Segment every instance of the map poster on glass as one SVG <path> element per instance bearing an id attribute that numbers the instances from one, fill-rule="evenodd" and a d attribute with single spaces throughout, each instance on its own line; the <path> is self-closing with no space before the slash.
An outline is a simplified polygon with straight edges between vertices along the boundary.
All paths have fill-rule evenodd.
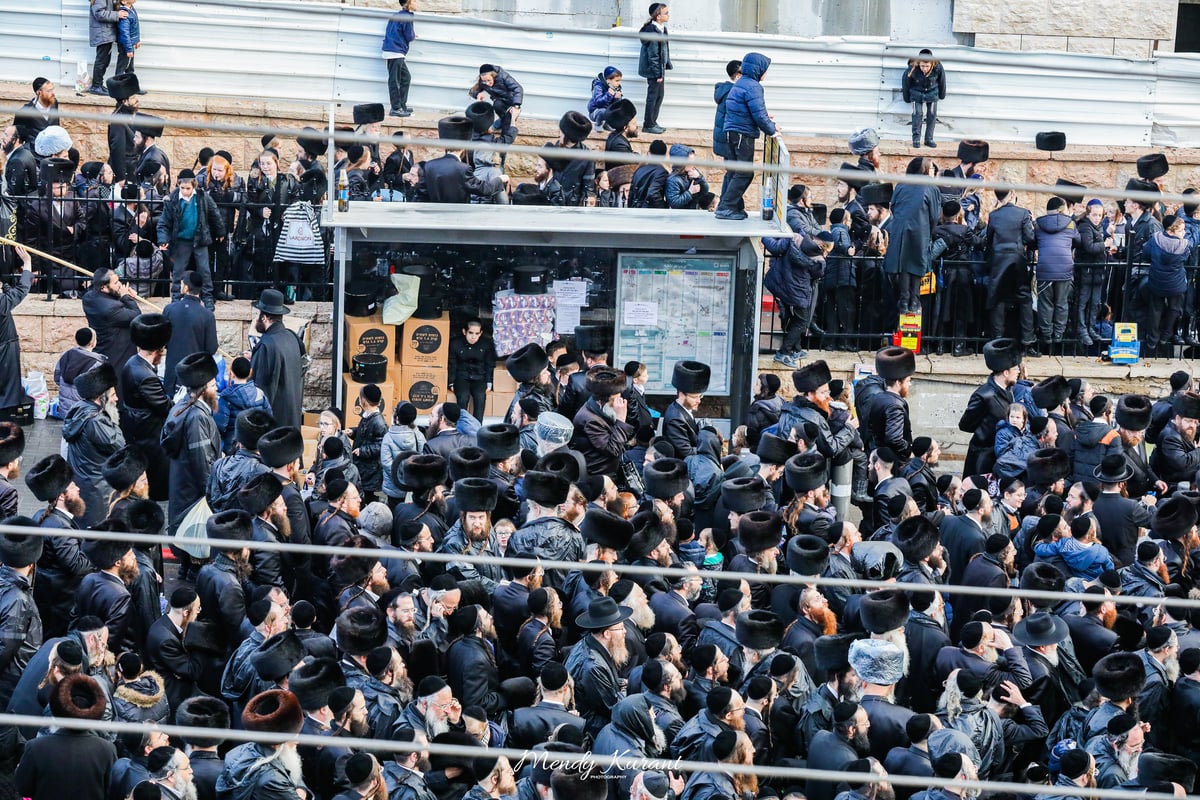
<path id="1" fill-rule="evenodd" d="M 615 364 L 622 365 L 632 360 L 646 363 L 649 374 L 645 391 L 650 394 L 675 394 L 670 382 L 675 363 L 682 360 L 696 360 L 710 365 L 712 377 L 708 395 L 728 395 L 732 347 L 732 328 L 735 256 L 668 256 L 652 254 L 620 254 L 618 264 L 616 320 Z"/>

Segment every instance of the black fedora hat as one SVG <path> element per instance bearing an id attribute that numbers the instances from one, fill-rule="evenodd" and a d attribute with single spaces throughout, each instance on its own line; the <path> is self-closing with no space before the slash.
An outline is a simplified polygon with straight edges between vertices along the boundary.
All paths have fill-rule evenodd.
<path id="1" fill-rule="evenodd" d="M 255 308 L 264 313 L 273 316 L 282 316 L 290 313 L 290 311 L 284 303 L 285 299 L 283 293 L 275 289 L 266 289 L 261 292 L 260 298 L 254 305 Z"/>
<path id="2" fill-rule="evenodd" d="M 1131 479 L 1134 473 L 1123 454 L 1105 456 L 1100 465 L 1095 468 L 1093 472 L 1094 477 L 1103 484 L 1116 484 Z"/>
<path id="3" fill-rule="evenodd" d="M 1012 632 L 1012 639 L 1025 646 L 1033 647 L 1057 644 L 1065 640 L 1069 635 L 1069 629 L 1064 620 L 1055 614 L 1044 612 L 1038 612 L 1024 619 L 1015 626 Z"/>
<path id="4" fill-rule="evenodd" d="M 576 625 L 583 630 L 596 631 L 603 630 L 623 622 L 631 616 L 632 609 L 620 606 L 612 598 L 605 596 L 591 601 L 586 612 L 577 616 Z"/>

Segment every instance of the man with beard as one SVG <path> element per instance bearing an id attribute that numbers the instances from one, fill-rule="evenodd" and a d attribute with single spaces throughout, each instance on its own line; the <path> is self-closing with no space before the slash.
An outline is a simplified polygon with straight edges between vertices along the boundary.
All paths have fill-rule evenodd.
<path id="1" fill-rule="evenodd" d="M 1119 636 L 1112 630 L 1117 616 L 1116 606 L 1108 590 L 1102 586 L 1090 586 L 1085 589 L 1081 615 L 1067 615 L 1065 619 L 1081 666 L 1087 674 L 1091 673 L 1096 662 L 1115 649 Z"/>
<path id="2" fill-rule="evenodd" d="M 979 777 L 976 767 L 970 757 L 956 751 L 947 751 L 932 759 L 930 766 L 931 777 L 960 781 L 976 781 Z M 914 800 L 978 800 L 980 790 L 954 787 L 935 787 L 915 793 Z"/>
<path id="3" fill-rule="evenodd" d="M 183 751 L 169 746 L 154 749 L 150 754 L 147 761 L 151 780 L 158 786 L 164 800 L 198 800 L 198 791 L 194 781 L 190 759 Z"/>
<path id="4" fill-rule="evenodd" d="M 855 701 L 843 701 L 833 708 L 833 730 L 821 730 L 815 736 L 809 749 L 807 763 L 808 768 L 816 770 L 843 771 L 853 762 L 867 755 L 870 749 L 869 734 L 871 723 L 865 710 Z M 806 797 L 810 800 L 833 800 L 837 792 L 836 785 L 830 782 L 811 779 L 806 784 Z"/>
<path id="5" fill-rule="evenodd" d="M 499 493 L 497 502 L 493 504 L 498 518 L 512 518 L 517 516 L 520 501 L 516 493 L 515 485 L 519 475 L 523 471 L 520 456 L 521 451 L 520 432 L 517 426 L 504 423 L 483 425 L 476 433 L 476 445 L 485 455 L 489 463 L 488 474 L 484 477 L 495 485 Z"/>
<path id="6" fill-rule="evenodd" d="M 471 764 L 470 774 L 478 776 L 478 780 L 463 796 L 463 800 L 495 800 L 516 794 L 516 782 L 514 769 L 506 757 L 485 755 L 474 758 Z"/>
<path id="7" fill-rule="evenodd" d="M 867 420 L 873 445 L 876 449 L 883 446 L 891 448 L 901 459 L 906 460 L 910 457 L 913 440 L 907 399 L 916 369 L 914 353 L 909 349 L 897 346 L 889 346 L 877 351 L 875 358 L 876 373 L 884 380 L 885 390 L 876 394 L 870 404 Z"/>
<path id="8" fill-rule="evenodd" d="M 329 707 L 332 714 L 331 725 L 326 736 L 332 740 L 351 737 L 358 738 L 372 738 L 367 721 L 366 705 L 360 690 L 345 686 L 333 690 L 329 696 Z M 335 741 L 319 748 L 316 759 L 316 776 L 314 780 L 314 795 L 323 798 L 332 798 L 346 782 L 346 766 L 354 754 L 350 748 Z M 305 764 L 306 781 L 309 767 Z"/>
<path id="9" fill-rule="evenodd" d="M 560 516 L 561 507 L 568 502 L 571 486 L 568 480 L 555 473 L 535 470 L 526 473 L 523 484 L 528 510 L 526 521 L 510 538 L 507 555 L 525 554 L 548 560 L 581 561 L 586 549 L 580 531 Z M 544 579 L 546 585 L 558 589 L 562 587 L 565 576 L 561 570 L 547 570 Z"/>
<path id="10" fill-rule="evenodd" d="M 927 713 L 935 710 L 935 700 L 940 688 L 935 679 L 935 664 L 938 653 L 952 642 L 946 632 L 945 602 L 941 592 L 921 590 L 909 592 L 911 609 L 904 630 L 904 634 L 909 654 L 910 668 L 901 702 L 919 712 Z"/>
<path id="11" fill-rule="evenodd" d="M 171 409 L 171 403 L 157 370 L 165 355 L 165 348 L 171 334 L 171 322 L 160 314 L 141 314 L 129 323 L 129 337 L 137 352 L 119 361 L 109 360 L 120 372 L 118 390 L 121 428 L 126 441 L 140 449 L 148 462 L 147 475 L 150 485 L 150 499 L 160 501 L 168 499 L 168 463 L 161 444 L 161 430 Z M 120 288 L 120 280 L 114 275 L 103 291 L 110 292 L 114 283 Z"/>
<path id="12" fill-rule="evenodd" d="M 716 646 L 729 658 L 737 657 L 742 646 L 736 641 L 735 626 L 736 618 L 741 612 L 750 610 L 750 599 L 736 589 L 724 589 L 717 595 L 716 604 L 720 617 L 716 619 L 705 619 L 700 621 L 700 631 L 697 638 L 697 646 L 708 645 Z"/>
<path id="13" fill-rule="evenodd" d="M 1145 663 L 1139 654 L 1117 651 L 1107 655 L 1096 663 L 1091 674 L 1095 684 L 1095 690 L 1102 701 L 1086 716 L 1077 740 L 1089 745 L 1093 739 L 1106 734 L 1108 721 L 1122 713 L 1137 713 L 1136 704 L 1147 676 Z"/>
<path id="14" fill-rule="evenodd" d="M 373 650 L 368 654 L 366 665 L 370 677 L 362 690 L 367 709 L 367 720 L 375 739 L 390 740 L 406 705 L 411 701 L 414 688 L 401 655 L 386 644 Z"/>
<path id="15" fill-rule="evenodd" d="M 349 788 L 335 796 L 332 800 L 388 800 L 388 790 L 380 764 L 372 754 L 365 752 L 359 752 L 350 757 L 344 765 L 345 782 L 349 784 Z"/>
<path id="16" fill-rule="evenodd" d="M 110 96 L 116 103 L 112 116 L 113 120 L 107 125 L 107 138 L 109 149 L 109 163 L 113 171 L 114 184 L 132 180 L 136 171 L 137 159 L 135 148 L 135 135 L 131 125 L 132 117 L 138 113 L 140 86 L 136 74 L 129 72 L 109 78 L 105 84 Z"/>
<path id="17" fill-rule="evenodd" d="M 874 758 L 885 758 L 893 747 L 902 746 L 907 739 L 906 726 L 914 711 L 895 703 L 895 687 L 904 677 L 907 655 L 899 646 L 889 641 L 877 639 L 861 639 L 851 645 L 848 656 L 849 662 L 862 683 L 861 706 L 868 716 L 870 752 Z"/>
<path id="18" fill-rule="evenodd" d="M 1138 653 L 1146 669 L 1146 681 L 1137 699 L 1137 711 L 1140 719 L 1151 725 L 1147 738 L 1150 745 L 1159 749 L 1165 748 L 1172 740 L 1170 728 L 1170 699 L 1173 685 L 1178 680 L 1180 672 L 1178 637 L 1170 628 L 1160 625 L 1150 629 L 1146 636 L 1145 648 Z"/>
<path id="19" fill-rule="evenodd" d="M 422 679 L 416 688 L 414 699 L 406 705 L 400 719 L 394 727 L 395 730 L 408 729 L 416 730 L 431 739 L 452 730 L 463 730 L 461 719 L 462 706 L 454 696 L 448 684 L 439 676 L 431 675 Z"/>
<path id="20" fill-rule="evenodd" d="M 603 727 L 595 739 L 591 752 L 597 755 L 639 759 L 651 759 L 662 755 L 666 749 L 666 740 L 663 731 L 655 723 L 652 708 L 646 696 L 639 693 L 621 699 L 612 709 L 612 721 Z M 633 779 L 641 771 L 634 767 L 623 768 L 612 766 L 604 768 L 604 775 L 611 784 L 616 784 L 617 797 L 628 796 Z"/>
<path id="21" fill-rule="evenodd" d="M 217 408 L 216 365 L 210 353 L 192 353 L 180 361 L 177 370 L 177 382 L 188 389 L 188 394 L 172 408 L 163 426 L 161 438 L 163 451 L 170 460 L 169 477 L 170 496 L 168 505 L 169 531 L 174 534 L 183 518 L 195 503 L 204 498 L 207 479 L 212 466 L 220 455 L 220 433 L 212 417 Z"/>
<path id="22" fill-rule="evenodd" d="M 711 368 L 706 364 L 696 361 L 680 361 L 675 364 L 671 383 L 677 392 L 676 400 L 663 413 L 663 437 L 674 447 L 676 459 L 684 459 L 695 453 L 698 442 L 699 425 L 695 417 L 711 379 Z"/>
<path id="23" fill-rule="evenodd" d="M 331 470 L 326 476 L 326 495 L 327 506 L 316 519 L 312 537 L 313 544 L 325 546 L 340 546 L 358 533 L 357 517 L 361 513 L 362 501 L 361 495 L 356 487 L 335 470 Z M 329 557 L 318 556 L 313 567 L 315 573 L 322 576 L 328 575 Z"/>
<path id="24" fill-rule="evenodd" d="M 1021 688 L 1028 688 L 1031 682 L 1031 676 L 1021 648 L 1014 646 L 1009 634 L 1000 628 L 984 622 L 970 621 L 961 628 L 959 647 L 945 647 L 939 652 L 935 662 L 936 675 L 946 677 L 957 668 L 970 671 L 984 682 L 984 688 L 990 691 L 1007 679 Z"/>
<path id="25" fill-rule="evenodd" d="M 526 603 L 527 618 L 519 628 L 515 636 L 516 652 L 513 657 L 516 663 L 516 673 L 535 680 L 549 664 L 558 659 L 558 644 L 555 637 L 561 630 L 563 607 L 557 591 L 547 587 L 533 590 L 528 595 Z"/>
<path id="26" fill-rule="evenodd" d="M 794 754 L 804 756 L 812 751 L 813 743 L 818 731 L 832 731 L 834 709 L 840 702 L 851 701 L 857 703 L 861 695 L 861 683 L 849 660 L 849 649 L 861 634 L 833 634 L 819 637 L 814 644 L 814 659 L 818 670 L 811 675 L 824 681 L 818 689 L 810 694 L 801 708 L 793 739 L 790 732 L 774 730 L 776 741 L 776 763 L 780 763 L 780 755 L 789 758 Z"/>
<path id="27" fill-rule="evenodd" d="M 114 389 L 117 380 L 115 371 L 111 365 L 105 363 L 77 377 L 74 384 L 81 400 L 72 407 L 63 425 L 62 436 L 67 445 L 67 460 L 72 469 L 87 509 L 79 524 L 90 528 L 105 518 L 111 488 L 103 479 L 103 467 L 106 460 L 126 444 L 118 424 Z"/>
<path id="28" fill-rule="evenodd" d="M 938 500 L 937 477 L 933 470 L 938 464 L 941 453 L 940 444 L 928 436 L 919 436 L 912 441 L 910 461 L 901 469 L 900 474 L 908 481 L 919 510 L 924 514 L 938 510 Z"/>
<path id="29" fill-rule="evenodd" d="M 536 343 L 530 343 L 517 350 L 506 359 L 505 366 L 510 375 L 519 385 L 503 421 L 518 425 L 521 412 L 519 401 L 527 396 L 537 402 L 540 413 L 556 411 L 556 407 L 551 395 L 551 379 L 549 359 L 544 349 Z"/>
<path id="30" fill-rule="evenodd" d="M 1013 640 L 1023 645 L 1032 681 L 1026 693 L 1031 702 L 1039 706 L 1044 720 L 1056 720 L 1067 711 L 1078 696 L 1077 687 L 1068 688 L 1065 684 L 1067 677 L 1067 670 L 1060 668 L 1059 645 L 1070 637 L 1069 629 L 1065 621 L 1053 613 L 1039 612 L 1030 615 L 1017 624 L 1012 631 Z"/>
<path id="31" fill-rule="evenodd" d="M 1008 587 L 1017 573 L 1015 548 L 1011 540 L 1003 534 L 993 532 L 985 541 L 983 552 L 975 554 L 967 564 L 959 585 L 990 587 L 1001 589 Z M 954 599 L 955 605 L 951 635 L 958 635 L 978 610 L 987 608 L 989 598 L 977 595 L 962 595 Z M 1051 521 L 1047 525 L 1054 525 L 1062 519 L 1056 514 L 1042 519 Z"/>
<path id="32" fill-rule="evenodd" d="M 36 193 L 38 186 L 38 162 L 33 150 L 33 141 L 36 135 L 31 133 L 28 128 L 20 125 L 14 125 L 5 130 L 4 137 L 0 139 L 3 145 L 0 149 L 7 155 L 5 178 L 8 194 L 14 197 L 22 197 Z"/>
<path id="33" fill-rule="evenodd" d="M 851 580 L 857 579 L 858 575 L 851 560 L 854 546 L 862 541 L 862 536 L 859 530 L 854 524 L 846 522 L 835 522 L 829 525 L 827 537 L 818 537 L 832 542 L 829 548 L 829 559 L 828 564 L 821 576 Z M 831 608 L 841 619 L 849 598 L 858 592 L 850 586 L 829 586 L 823 589 Z M 789 554 L 792 549 L 789 541 Z"/>
<path id="34" fill-rule="evenodd" d="M 249 549 L 224 549 L 216 550 L 213 560 L 201 567 L 196 580 L 196 591 L 201 603 L 199 620 L 211 623 L 225 638 L 226 652 L 231 652 L 240 642 L 240 631 L 247 614 L 247 603 L 243 585 L 251 570 Z M 213 515 L 206 523 L 206 534 L 208 539 L 222 539 L 246 542 L 253 537 L 253 521 L 249 514 L 241 510 L 230 510 Z"/>
<path id="35" fill-rule="evenodd" d="M 417 634 L 415 621 L 416 609 L 416 602 L 412 594 L 398 589 L 393 589 L 382 599 L 386 599 L 385 614 L 387 618 L 388 636 L 388 644 L 402 654 L 410 653 Z"/>
<path id="36" fill-rule="evenodd" d="M 203 667 L 203 654 L 198 651 L 190 651 L 185 643 L 187 628 L 200 616 L 201 604 L 198 594 L 190 588 L 180 586 L 170 594 L 167 613 L 158 618 L 149 628 L 144 649 L 147 667 L 158 673 L 163 679 L 169 706 L 174 713 L 185 700 L 193 695 Z"/>
<path id="37" fill-rule="evenodd" d="M 428 743 L 428 738 L 423 732 L 409 728 L 398 729 L 392 741 L 412 744 L 418 748 L 410 752 L 396 751 L 393 755 L 395 759 L 383 765 L 383 776 L 389 800 L 436 800 L 435 795 L 430 791 L 424 776 L 430 769 L 428 752 L 418 749 Z"/>
<path id="38" fill-rule="evenodd" d="M 0 534 L 0 601 L 0 638 L 5 644 L 0 650 L 0 707 L 7 708 L 9 699 L 25 668 L 42 644 L 42 622 L 32 594 L 34 567 L 43 550 L 43 539 L 35 535 L 11 534 Z M 27 518 L 7 517 L 6 524 L 33 526 Z"/>
<path id="39" fill-rule="evenodd" d="M 608 590 L 608 595 L 622 606 L 630 608 L 633 613 L 625 622 L 626 632 L 626 645 L 630 655 L 629 659 L 620 671 L 621 677 L 627 679 L 632 686 L 636 687 L 640 681 L 640 669 L 648 658 L 645 645 L 645 636 L 652 631 L 654 623 L 654 615 L 645 592 L 638 584 L 629 579 L 623 579 L 614 583 Z"/>
<path id="40" fill-rule="evenodd" d="M 681 674 L 675 666 L 666 661 L 652 660 L 644 665 L 640 675 L 643 694 L 653 712 L 654 723 L 661 730 L 667 742 L 673 741 L 684 725 L 684 721 L 679 711 L 679 706 L 687 697 Z"/>
<path id="41" fill-rule="evenodd" d="M 1200 420 L 1200 394 L 1188 390 L 1176 396 L 1173 402 L 1174 417 L 1162 430 L 1150 460 L 1150 466 L 1159 477 L 1168 484 L 1189 483 L 1195 479 L 1197 470 L 1200 466 L 1200 449 L 1196 445 L 1196 435 Z"/>
<path id="42" fill-rule="evenodd" d="M 19 496 L 18 489 L 12 483 L 20 474 L 21 459 L 25 448 L 25 439 L 23 429 L 13 421 L 1 421 L 0 426 L 0 514 L 6 517 L 19 515 Z"/>
<path id="43" fill-rule="evenodd" d="M 36 569 L 39 580 L 34 582 L 34 598 L 43 622 L 45 640 L 61 636 L 66 632 L 74 595 L 84 576 L 94 571 L 94 567 L 84 554 L 79 540 L 69 535 L 47 537 Z M 61 529 L 68 532 L 78 528 L 76 521 L 84 515 L 86 508 L 75 483 L 72 469 L 62 457 L 56 454 L 40 460 L 25 477 L 26 483 L 36 499 L 46 505 L 34 514 L 32 519 L 39 527 Z"/>
<path id="44" fill-rule="evenodd" d="M 785 438 L 802 435 L 807 422 L 816 428 L 816 436 L 811 437 L 816 450 L 832 464 L 843 463 L 849 456 L 849 451 L 857 436 L 858 423 L 853 416 L 835 435 L 829 423 L 830 396 L 829 387 L 832 376 L 824 360 L 810 363 L 793 372 L 792 379 L 797 393 L 792 402 L 784 405 L 778 425 L 778 435 Z"/>
<path id="45" fill-rule="evenodd" d="M 714 645 L 696 645 L 688 655 L 687 661 L 690 665 L 689 675 L 685 680 L 686 697 L 679 707 L 684 718 L 690 719 L 705 707 L 707 695 L 728 680 L 729 675 L 730 659 Z"/>
<path id="46" fill-rule="evenodd" d="M 452 641 L 447 653 L 447 681 L 456 697 L 464 707 L 477 705 L 485 710 L 489 716 L 494 716 L 505 708 L 505 700 L 501 692 L 500 676 L 492 653 L 495 645 L 495 629 L 490 614 L 477 605 L 461 606 L 449 619 L 449 631 Z"/>
<path id="47" fill-rule="evenodd" d="M 814 677 L 822 672 L 817 663 L 815 652 L 815 643 L 819 637 L 837 634 L 837 618 L 830 608 L 827 600 L 818 588 L 810 586 L 803 589 L 797 602 L 796 616 L 786 629 L 780 648 L 800 658 L 809 674 Z"/>
<path id="48" fill-rule="evenodd" d="M 901 583 L 930 585 L 939 586 L 945 583 L 946 566 L 944 549 L 940 545 L 937 525 L 924 516 L 920 514 L 904 519 L 897 524 L 892 539 L 902 553 L 904 561 L 897 579 Z"/>
<path id="49" fill-rule="evenodd" d="M 993 507 L 990 495 L 976 487 L 964 491 L 961 501 L 964 513 L 959 515 L 947 515 L 939 527 L 939 539 L 946 552 L 949 569 L 947 581 L 955 585 L 965 585 L 965 576 L 968 565 L 975 556 L 984 552 L 987 539 L 987 532 L 991 526 Z"/>
<path id="50" fill-rule="evenodd" d="M 589 475 L 616 478 L 619 474 L 619 463 L 637 429 L 629 420 L 636 422 L 636 416 L 628 416 L 631 410 L 624 395 L 628 378 L 623 372 L 600 364 L 590 368 L 585 375 L 586 389 L 589 396 L 574 415 L 574 434 L 570 446 L 584 455 Z"/>
<path id="51" fill-rule="evenodd" d="M 438 456 L 449 462 L 453 453 L 465 447 L 476 447 L 477 437 L 458 431 L 457 426 L 461 416 L 461 408 L 456 403 L 446 402 L 434 406 L 430 411 L 429 424 L 426 430 L 427 439 L 423 449 L 424 453 Z M 406 482 L 405 483 L 416 498 L 417 488 Z"/>
<path id="52" fill-rule="evenodd" d="M 1007 418 L 1008 406 L 1014 402 L 1012 390 L 1018 380 L 1023 353 L 1021 345 L 1014 339 L 1003 338 L 990 341 L 984 347 L 984 361 L 991 374 L 985 383 L 974 391 L 958 423 L 959 430 L 972 435 L 963 469 L 963 474 L 975 474 L 989 471 L 995 459 L 994 446 L 997 422 Z"/>
<path id="53" fill-rule="evenodd" d="M 309 516 L 299 487 L 301 482 L 300 464 L 303 453 L 303 437 L 297 428 L 278 427 L 260 435 L 256 449 L 263 465 L 277 477 L 282 485 L 281 494 L 286 508 L 291 542 L 295 544 L 311 544 Z M 290 596 L 306 590 L 313 580 L 312 575 L 311 556 L 303 553 L 290 552 L 281 554 L 284 584 Z"/>
<path id="54" fill-rule="evenodd" d="M 272 473 L 262 472 L 244 483 L 236 495 L 236 503 L 253 518 L 253 541 L 275 543 L 288 540 L 290 531 L 285 505 L 281 496 L 282 487 L 280 481 Z M 248 580 L 250 587 L 276 586 L 283 589 L 281 554 L 276 551 L 251 549 L 251 574 Z"/>
<path id="55" fill-rule="evenodd" d="M 1138 758 L 1145 744 L 1147 724 L 1138 721 L 1136 716 L 1129 714 L 1119 714 L 1111 719 L 1107 726 L 1107 735 L 1097 742 L 1095 755 L 1097 775 L 1097 787 L 1106 789 L 1118 787 L 1137 778 Z"/>
<path id="56" fill-rule="evenodd" d="M 422 523 L 428 527 L 435 541 L 441 541 L 449 527 L 445 486 L 448 478 L 447 461 L 443 456 L 431 452 L 411 456 L 401 463 L 401 476 L 404 485 L 408 487 L 413 497 L 413 502 L 399 504 L 393 510 L 393 542 L 402 539 L 402 529 L 409 521 Z"/>
<path id="57" fill-rule="evenodd" d="M 366 668 L 366 660 L 369 653 L 386 642 L 387 633 L 383 615 L 376 607 L 366 606 L 356 606 L 339 613 L 335 624 L 336 640 L 343 656 L 340 663 L 347 685 L 353 688 L 360 688 L 370 680 L 370 674 Z"/>
<path id="58" fill-rule="evenodd" d="M 156 140 L 162 137 L 166 121 L 159 117 L 146 114 L 136 114 L 130 123 L 134 133 L 133 142 L 134 150 L 138 157 L 136 174 L 144 174 L 154 167 L 171 175 L 170 160 L 162 149 L 157 146 Z"/>
<path id="59" fill-rule="evenodd" d="M 380 597 L 390 590 L 386 568 L 376 556 L 353 556 L 354 550 L 374 548 L 375 542 L 358 533 L 339 545 L 346 552 L 332 557 L 330 561 L 330 584 L 336 593 L 335 608 L 341 613 L 353 608 L 365 607 L 374 610 L 378 610 Z"/>
<path id="60" fill-rule="evenodd" d="M 299 338 L 283 324 L 282 317 L 291 312 L 284 303 L 284 295 L 276 289 L 265 289 L 254 307 L 257 311 L 253 326 L 261 338 L 251 357 L 251 367 L 256 383 L 270 402 L 273 414 L 278 424 L 285 427 L 300 427 L 303 387 L 302 349 Z"/>
<path id="61" fill-rule="evenodd" d="M 577 707 L 586 724 L 586 732 L 593 737 L 611 720 L 611 710 L 625 694 L 625 683 L 619 678 L 618 671 L 628 658 L 628 652 L 625 646 L 625 621 L 631 614 L 630 609 L 619 607 L 612 598 L 602 597 L 590 603 L 588 611 L 577 618 L 576 625 L 587 632 L 572 650 L 564 665 L 574 680 Z"/>
<path id="62" fill-rule="evenodd" d="M 496 536 L 492 528 L 492 513 L 496 509 L 500 491 L 495 481 L 483 478 L 463 478 L 454 483 L 454 497 L 459 517 L 443 538 L 437 552 L 450 555 L 487 556 L 499 558 L 503 556 Z M 496 565 L 454 561 L 445 563 L 445 570 L 460 582 L 476 586 L 485 593 L 492 593 L 505 579 L 504 569 Z"/>
<path id="63" fill-rule="evenodd" d="M 654 631 L 675 635 L 685 655 L 691 651 L 699 633 L 698 620 L 691 606 L 698 600 L 704 584 L 694 564 L 687 562 L 682 567 L 691 574 L 669 578 L 670 592 L 657 592 L 650 597 L 650 607 L 655 616 Z"/>
<path id="64" fill-rule="evenodd" d="M 685 723 L 670 743 L 670 757 L 683 760 L 714 761 L 713 744 L 718 735 L 725 731 L 745 731 L 745 703 L 740 694 L 723 685 L 711 690 L 705 698 L 705 707 Z"/>
<path id="65" fill-rule="evenodd" d="M 102 620 L 109 631 L 110 648 L 114 653 L 140 650 L 142 643 L 131 641 L 128 635 L 128 620 L 131 598 L 128 586 L 138 576 L 138 565 L 129 542 L 105 541 L 90 541 L 84 545 L 84 552 L 97 570 L 84 578 L 75 594 L 72 621 L 87 616 L 94 616 Z M 99 525 L 96 529 L 115 529 L 117 525 Z"/>
<path id="66" fill-rule="evenodd" d="M 1096 766 L 1093 756 L 1084 749 L 1077 748 L 1064 752 L 1059 761 L 1059 774 L 1053 786 L 1069 787 L 1073 789 L 1086 788 L 1096 788 Z M 1034 800 L 1066 800 L 1073 796 L 1055 794 L 1052 787 L 1034 796 Z"/>
<path id="67" fill-rule="evenodd" d="M 253 694 L 252 690 L 259 678 L 255 665 L 255 657 L 264 643 L 277 634 L 288 630 L 289 622 L 287 614 L 279 604 L 266 596 L 251 603 L 247 611 L 247 620 L 252 628 L 225 665 L 220 682 L 220 695 L 230 703 L 236 712 Z"/>
<path id="68" fill-rule="evenodd" d="M 224 769 L 216 784 L 217 795 L 234 800 L 248 800 L 267 797 L 290 798 L 307 798 L 312 795 L 304 782 L 301 760 L 294 741 L 276 745 L 256 743 L 247 743 L 233 748 L 226 756 Z M 298 734 L 303 724 L 303 714 L 300 704 L 291 692 L 276 689 L 264 692 L 251 699 L 242 714 L 242 724 L 247 731 L 289 735 Z"/>
<path id="69" fill-rule="evenodd" d="M 250 480 L 261 474 L 272 471 L 264 463 L 258 451 L 260 439 L 268 432 L 279 427 L 273 417 L 261 409 L 248 409 L 239 413 L 234 422 L 236 446 L 233 452 L 219 459 L 214 465 L 208 480 L 206 494 L 210 508 L 214 513 L 230 508 L 238 507 L 237 496 L 239 491 L 247 485 Z"/>
<path id="70" fill-rule="evenodd" d="M 336 717 L 330 706 L 334 703 L 332 696 L 337 689 L 345 690 L 344 678 L 336 660 L 324 658 L 307 659 L 295 667 L 288 677 L 289 691 L 293 692 L 303 711 L 303 723 L 300 734 L 316 736 L 328 736 Z M 318 777 L 317 769 L 320 747 L 311 745 L 302 745 L 298 749 L 303 764 L 306 782 L 317 783 Z"/>
<path id="71" fill-rule="evenodd" d="M 743 552 L 732 559 L 728 568 L 735 572 L 740 572 L 773 575 L 778 572 L 779 548 L 783 535 L 783 523 L 779 512 L 759 510 L 740 515 L 737 524 L 737 539 Z M 760 609 L 770 609 L 773 584 L 755 582 L 750 584 L 752 607 Z"/>

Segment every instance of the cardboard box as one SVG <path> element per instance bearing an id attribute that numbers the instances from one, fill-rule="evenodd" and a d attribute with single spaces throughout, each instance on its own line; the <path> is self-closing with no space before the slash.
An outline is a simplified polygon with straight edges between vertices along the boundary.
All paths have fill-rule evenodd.
<path id="1" fill-rule="evenodd" d="M 349 370 L 352 356 L 362 353 L 370 353 L 384 355 L 390 362 L 394 361 L 396 333 L 396 326 L 384 324 L 380 313 L 369 317 L 362 318 L 346 317 L 345 362 L 342 369 Z"/>
<path id="2" fill-rule="evenodd" d="M 499 418 L 502 422 L 507 414 L 516 392 L 504 392 L 494 391 L 488 395 L 486 407 L 486 416 Z"/>
<path id="3" fill-rule="evenodd" d="M 448 380 L 446 368 L 403 365 L 401 372 L 401 378 L 397 400 L 408 400 L 422 413 L 428 412 L 433 406 L 448 399 L 449 395 L 447 386 Z"/>
<path id="4" fill-rule="evenodd" d="M 319 427 L 319 422 L 320 412 L 304 412 L 302 416 L 302 433 L 305 427 L 312 428 L 315 432 Z"/>
<path id="5" fill-rule="evenodd" d="M 345 427 L 349 429 L 355 428 L 359 423 L 361 418 L 354 404 L 363 385 L 352 381 L 350 374 L 347 372 L 342 375 L 343 403 L 345 411 Z M 391 416 L 390 410 L 394 407 L 394 387 L 391 382 L 376 384 L 382 393 L 382 403 L 380 409 L 386 420 L 390 420 Z"/>
<path id="6" fill-rule="evenodd" d="M 314 424 L 311 426 L 307 424 L 302 425 L 301 430 L 303 441 L 303 452 L 302 463 L 307 466 L 311 467 L 316 464 L 316 449 L 319 436 L 319 430 Z"/>
<path id="7" fill-rule="evenodd" d="M 513 378 L 505 366 L 505 362 L 502 358 L 498 363 L 493 374 L 493 389 L 497 392 L 505 392 L 511 394 L 515 393 L 520 386 Z"/>
<path id="8" fill-rule="evenodd" d="M 452 335 L 448 313 L 436 319 L 419 319 L 411 318 L 404 324 L 397 351 L 399 355 L 399 363 L 405 367 L 414 366 L 443 368 L 448 368 L 448 354 L 450 339 Z"/>

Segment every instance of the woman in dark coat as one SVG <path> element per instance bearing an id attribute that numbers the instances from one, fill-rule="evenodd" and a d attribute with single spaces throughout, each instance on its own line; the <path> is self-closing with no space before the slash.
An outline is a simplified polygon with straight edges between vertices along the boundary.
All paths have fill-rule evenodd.
<path id="1" fill-rule="evenodd" d="M 19 338 L 13 318 L 13 310 L 28 294 L 32 285 L 31 258 L 28 252 L 23 248 L 18 246 L 15 251 L 21 261 L 21 270 L 17 283 L 5 286 L 0 294 L 0 408 L 9 408 L 24 402 L 25 396 L 21 381 L 21 364 Z"/>
<path id="2" fill-rule="evenodd" d="M 241 249 L 238 265 L 240 272 L 237 278 L 258 284 L 271 283 L 278 284 L 277 276 L 270 274 L 276 243 L 280 233 L 284 210 L 298 199 L 298 183 L 292 175 L 281 173 L 277 154 L 267 149 L 257 159 L 258 168 L 252 172 L 246 189 L 245 204 L 240 217 L 238 241 Z M 242 289 L 243 300 L 253 296 L 248 289 Z"/>
<path id="3" fill-rule="evenodd" d="M 916 313 L 921 310 L 919 290 L 922 277 L 932 269 L 932 260 L 938 254 L 931 249 L 932 233 L 941 218 L 941 192 L 933 185 L 923 186 L 901 183 L 894 190 L 891 203 L 892 223 L 889 229 L 889 247 L 884 259 L 884 272 L 898 277 L 894 279 L 898 301 L 898 313 Z M 908 175 L 932 175 L 934 167 L 931 160 L 919 157 L 911 160 L 906 170 Z"/>

